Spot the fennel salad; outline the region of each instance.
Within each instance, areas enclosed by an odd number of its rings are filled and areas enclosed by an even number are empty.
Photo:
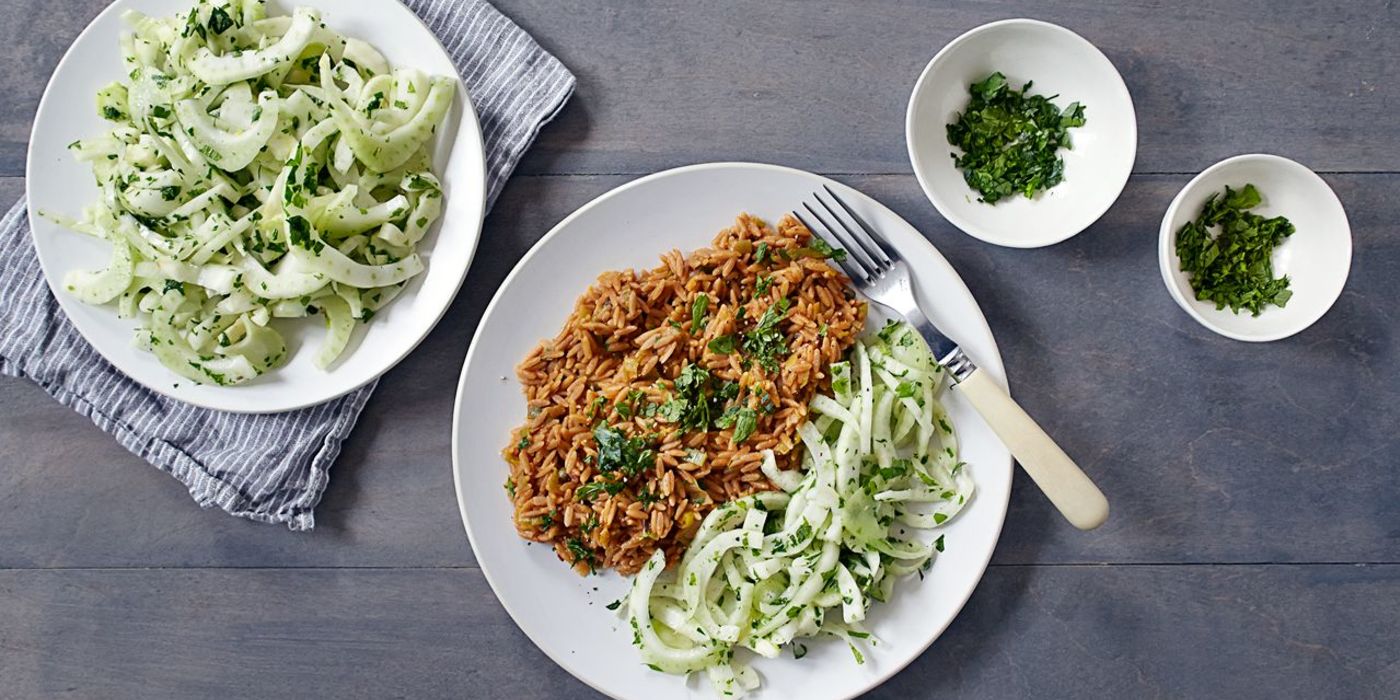
[[[958,454],[956,436],[939,398],[949,383],[922,339],[909,325],[890,323],[877,334],[855,342],[850,361],[831,365],[832,396],[818,395],[810,404],[812,417],[798,430],[805,450],[801,470],[779,471],[770,450],[765,456],[764,473],[779,489],[729,502],[708,514],[680,562],[667,572],[664,552],[658,551],[634,579],[629,595],[612,607],[621,608],[643,661],[655,671],[681,675],[704,673],[721,697],[739,696],[760,686],[758,673],[734,651],[744,648],[761,657],[775,658],[787,647],[796,659],[806,655],[805,637],[836,637],[848,644],[855,663],[865,663],[864,651],[879,642],[863,625],[874,603],[891,599],[898,579],[926,570],[945,547],[945,536],[939,532],[972,498],[975,486]]]
[[[457,79],[391,65],[371,44],[330,30],[315,9],[297,8],[288,16],[267,16],[264,0],[198,1],[187,11],[163,19],[128,10],[122,17],[130,28],[118,41],[125,77],[98,90],[96,111],[111,127],[108,133],[70,143],[70,153],[91,166],[101,196],[75,217],[42,211],[63,226],[110,242],[112,259],[104,270],[68,272],[61,289],[89,304],[113,304],[119,317],[139,320],[135,341],[174,373],[203,384],[236,385],[273,370],[287,359],[288,347],[274,320],[318,315],[328,328],[314,363],[327,370],[343,355],[357,326],[368,322],[425,268],[417,247],[443,209],[443,189],[430,160],[433,137],[455,98]]]

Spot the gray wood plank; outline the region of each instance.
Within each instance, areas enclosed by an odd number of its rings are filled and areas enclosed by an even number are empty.
[[[844,178],[889,204],[927,234],[968,281],[1000,341],[1015,393],[1101,484],[1114,504],[1114,515],[1103,529],[1084,535],[1061,521],[1026,479],[1018,477],[997,560],[1007,564],[1085,562],[1400,562],[1399,445],[1393,429],[1400,418],[1400,377],[1392,283],[1400,274],[1400,243],[1392,228],[1400,216],[1400,175],[1328,176],[1351,213],[1356,245],[1351,281],[1338,306],[1315,327],[1289,340],[1263,345],[1230,342],[1199,327],[1172,303],[1159,279],[1155,254],[1158,219],[1186,176],[1139,176],[1104,221],[1065,244],[1034,252],[989,247],[958,233],[936,215],[909,175]],[[413,355],[387,376],[332,474],[315,533],[297,535],[194,508],[178,484],[115,447],[108,438],[22,380],[0,380],[0,550],[0,567],[207,566],[441,566],[473,563],[457,519],[449,465],[449,426],[455,379],[471,335],[492,293],[525,249],[565,214],[626,177],[521,177],[510,183],[488,226],[471,277],[443,323]]]
[[[701,160],[761,160],[832,172],[908,172],[902,126],[908,93],[924,64],[950,39],[980,23],[1027,14],[1069,26],[1100,46],[1118,67],[1135,98],[1140,128],[1138,172],[1194,172],[1227,155],[1258,150],[1277,152],[1323,170],[1400,171],[1400,130],[1392,116],[1400,103],[1400,53],[1393,40],[1400,23],[1394,3],[1376,0],[1340,4],[1321,13],[1310,1],[1219,0],[1168,9],[1150,0],[1105,5],[1064,0],[1036,3],[1032,11],[1020,2],[932,3],[885,0],[863,3],[859,12],[833,12],[835,4],[802,0],[752,1],[716,8],[685,0],[639,3],[502,0],[496,4],[563,59],[579,76],[578,94],[522,165],[530,173],[640,173]],[[29,125],[47,77],[71,41],[107,0],[25,0],[0,17],[0,55],[4,64],[24,68],[0,75],[0,92],[9,97],[0,109],[0,175],[21,175]]]
[[[265,697],[310,694],[320,698],[457,697],[547,698],[596,696],[545,657],[514,627],[476,570],[182,570],[0,571],[0,678],[5,679],[0,696],[20,698]],[[962,614],[931,649],[871,697],[940,697],[990,698],[1313,697],[1386,698],[1400,693],[1400,567],[1396,566],[1140,567],[992,567]]]

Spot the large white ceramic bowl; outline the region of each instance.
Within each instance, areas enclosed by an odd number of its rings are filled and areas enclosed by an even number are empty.
[[[1300,332],[1321,318],[1339,298],[1349,273],[1353,249],[1348,218],[1338,197],[1321,177],[1295,161],[1275,155],[1249,154],[1229,158],[1213,165],[1191,180],[1172,201],[1164,216],[1159,233],[1159,267],[1164,282],[1172,297],[1190,316],[1214,332],[1237,340],[1259,342],[1278,340]],[[1176,252],[1176,236],[1184,224],[1198,217],[1207,198],[1228,186],[1238,189],[1252,183],[1261,194],[1263,203],[1252,211],[1265,217],[1284,216],[1295,226],[1295,232],[1276,247],[1271,260],[1275,276],[1288,276],[1293,294],[1284,307],[1268,306],[1256,317],[1246,310],[1234,314],[1229,308],[1217,309],[1214,303],[1197,300]]]
[[[108,243],[63,228],[36,214],[47,210],[75,216],[99,194],[88,165],[76,162],[65,147],[74,140],[103,133],[109,128],[96,113],[95,92],[102,86],[123,76],[117,37],[126,29],[119,15],[131,8],[153,16],[167,16],[190,7],[190,0],[117,0],[94,19],[68,50],[52,76],[36,114],[28,155],[26,188],[34,243],[46,278],[67,317],[90,344],[119,370],[154,391],[197,405],[226,411],[267,413],[284,411],[324,402],[366,384],[394,366],[426,336],[451,303],[469,267],[479,237],[485,202],[485,173],[481,131],[464,86],[438,132],[433,161],[446,193],[443,215],[419,245],[427,269],[409,283],[402,294],[359,329],[341,360],[326,372],[315,367],[312,360],[325,328],[321,316],[280,323],[292,355],[285,365],[245,384],[228,387],[196,384],[167,370],[153,355],[132,345],[135,321],[118,319],[113,307],[85,305],[62,290],[61,279],[71,269],[103,269],[111,256]],[[430,30],[398,0],[291,0],[297,5],[321,9],[325,23],[340,33],[370,41],[394,66],[412,66],[432,74],[457,75],[450,59]],[[290,12],[292,2],[269,9],[269,15]]]
[[[1099,219],[1117,199],[1131,174],[1136,154],[1137,124],[1131,97],[1119,73],[1105,55],[1087,40],[1063,27],[1032,19],[1008,19],[979,26],[948,43],[927,65],[914,87],[906,113],[906,139],[913,170],[927,197],[948,221],[975,238],[1002,246],[1028,248],[1050,245],[1075,235]],[[1085,106],[1086,125],[1069,130],[1072,148],[1059,151],[1065,162],[1064,181],[1030,199],[1018,195],[987,205],[967,183],[950,155],[957,150],[948,143],[946,125],[955,122],[970,100],[969,86],[1000,70],[1015,88],[1033,80],[1031,93],[1054,97],[1054,103],[1062,109],[1076,101]]]
[[[605,606],[625,594],[629,581],[612,573],[582,579],[556,558],[551,548],[519,539],[512,522],[512,505],[502,486],[510,471],[500,454],[513,427],[526,419],[526,404],[513,368],[541,339],[554,337],[587,287],[605,270],[656,267],[660,255],[673,249],[687,251],[707,245],[744,210],[773,221],[825,184],[833,187],[862,216],[884,233],[910,264],[924,309],[986,371],[1003,382],[1002,360],[982,312],[957,273],[929,242],[897,215],[866,195],[818,175],[774,166],[730,163],[690,166],[645,177],[603,195],[566,218],[539,241],[508,276],[485,313],[465,361],[456,399],[453,444],[454,476],[461,512],[476,558],[498,598],[523,631],[556,662],[592,687],[617,698],[713,700],[709,686],[648,670],[631,645],[631,629]],[[790,656],[756,662],[764,687],[755,697],[813,700],[852,697],[874,686],[911,662],[945,629],[969,597],[992,555],[1006,512],[1012,475],[1010,454],[961,395],[952,391],[946,403],[978,493],[946,531],[947,546],[924,578],[900,581],[893,602],[874,607],[869,623],[880,644],[865,653],[866,664],[857,666],[845,645],[834,639],[809,643],[810,653],[799,662]]]

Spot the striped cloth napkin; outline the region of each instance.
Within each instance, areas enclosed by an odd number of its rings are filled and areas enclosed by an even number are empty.
[[[130,451],[182,481],[201,507],[217,506],[234,515],[262,522],[283,523],[293,530],[310,530],[314,524],[313,510],[328,483],[328,471],[374,388],[374,383],[325,404],[283,414],[241,415],[202,409],[158,395],[122,375],[89,346],[64,317],[46,284],[32,248],[23,198],[0,221],[0,373],[31,378],[60,402],[88,417]],[[484,0],[406,0],[406,4],[438,35],[462,77],[478,115],[485,140],[489,206],[535,136],[571,96],[574,76],[525,32]]]

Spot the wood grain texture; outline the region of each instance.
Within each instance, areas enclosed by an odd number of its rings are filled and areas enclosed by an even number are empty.
[[[1116,64],[1134,97],[1139,120],[1138,172],[1195,172],[1228,155],[1261,150],[1290,156],[1320,170],[1400,171],[1400,53],[1393,48],[1400,20],[1394,3],[1378,0],[1339,3],[1321,12],[1313,2],[1238,0],[1172,6],[1149,0],[1104,4],[1080,1],[941,3],[883,0],[862,2],[859,10],[836,12],[829,3],[800,0],[754,0],[717,6],[680,0],[644,2],[504,0],[496,4],[561,58],[579,77],[578,91],[554,127],[546,131],[521,168],[528,173],[640,173],[701,160],[760,160],[831,172],[909,172],[902,134],[906,97],[921,69],[943,44],[979,23],[1027,14],[1070,27],[1098,45]],[[29,125],[46,77],[79,31],[107,0],[20,2],[0,24],[0,51],[4,64],[24,68],[0,74],[0,93],[10,97],[0,109],[0,175],[21,175]]]
[[[1195,323],[1171,301],[1157,274],[1157,223],[1185,176],[1134,176],[1119,203],[1101,223],[1065,244],[1034,252],[989,247],[957,232],[935,214],[909,175],[842,178],[891,206],[931,238],[963,276],[986,312],[1006,360],[1013,393],[1100,485],[1114,506],[1107,526],[1081,534],[1063,522],[1019,472],[996,561],[1009,564],[1099,562],[1400,562],[1399,471],[1400,378],[1392,281],[1400,274],[1400,245],[1392,226],[1400,217],[1400,175],[1327,176],[1351,214],[1356,250],[1351,279],[1339,305],[1310,330],[1285,341],[1255,346],[1218,337]],[[12,535],[0,552],[0,566],[456,566],[474,563],[458,520],[450,473],[450,418],[457,374],[481,312],[511,266],[556,220],[627,177],[521,177],[512,181],[488,223],[470,280],[442,323],[419,349],[385,378],[336,466],[313,533],[299,535],[194,509],[179,484],[115,447],[109,438],[22,380],[0,380],[0,531]]]
[[[492,294],[527,248],[571,210],[638,174],[699,161],[759,159],[830,173],[888,204],[926,234],[970,284],[1000,342],[1015,396],[1100,484],[1114,505],[1108,525],[1087,535],[1068,527],[1019,473],[994,563],[962,614],[930,651],[872,696],[881,698],[1400,697],[1400,367],[1395,282],[1400,276],[1400,121],[1400,14],[1389,0],[1335,4],[1241,0],[1165,5],[1156,0],[945,3],[875,0],[853,5],[803,0],[749,0],[733,3],[493,0],[579,75],[578,93],[529,154],[491,215],[470,278],[440,326],[381,386],[336,465],[312,533],[297,534],[196,509],[180,484],[121,450],[107,436],[24,380],[0,377],[0,699],[276,696],[585,698],[595,695],[536,650],[502,611],[476,566],[457,517],[449,453],[452,394],[465,350]],[[1038,251],[1006,250],[970,240],[936,215],[909,174],[902,133],[905,102],[919,70],[944,42],[981,22],[1027,14],[1066,25],[1100,46],[1124,75],[1140,117],[1137,174],[1104,220],[1070,242]],[[1157,228],[1169,201],[1190,175],[1226,156],[1249,151],[1279,152],[1325,172],[1350,215],[1356,245],[1351,278],[1338,305],[1313,328],[1287,341],[1251,346],[1219,338],[1194,323],[1168,298],[1156,269]],[[22,0],[1,13],[0,204],[19,196],[32,114],[65,47],[108,0]]]
[[[87,698],[146,697],[214,698],[301,695],[330,698],[485,697],[530,699],[597,697],[533,646],[504,613],[477,570],[252,570],[0,571],[0,696]],[[1400,577],[1398,566],[1142,567],[993,567],[961,615],[931,649],[871,697],[1049,698],[1284,697],[1388,698],[1400,692],[1400,600],[1393,594]],[[867,652],[871,663],[879,663],[878,648]],[[610,619],[601,601],[596,614]]]

